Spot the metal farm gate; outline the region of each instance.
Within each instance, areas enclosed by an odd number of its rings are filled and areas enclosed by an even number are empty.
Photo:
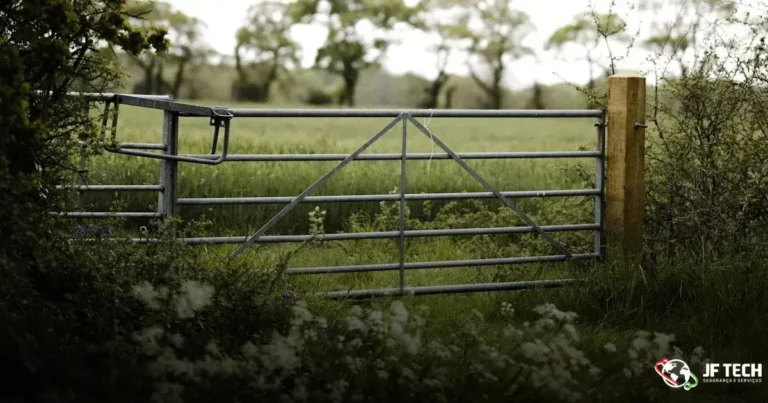
[[[414,287],[406,287],[406,274],[408,270],[603,259],[605,247],[603,208],[604,204],[605,142],[605,110],[442,110],[288,109],[234,109],[200,106],[174,102],[170,97],[111,94],[81,94],[90,100],[105,103],[102,138],[105,149],[113,153],[162,160],[158,185],[87,185],[81,177],[79,186],[74,187],[81,193],[90,191],[159,192],[158,210],[151,212],[69,212],[60,214],[75,218],[121,217],[171,218],[179,205],[256,204],[285,204],[284,208],[252,235],[224,237],[182,238],[186,244],[241,244],[232,255],[238,255],[254,243],[303,242],[312,239],[335,241],[372,239],[399,239],[399,261],[395,263],[325,267],[289,268],[285,273],[292,275],[306,274],[399,271],[399,284],[398,288],[323,292],[317,294],[331,298],[364,298],[380,296],[439,294],[560,287],[577,279]],[[592,151],[513,152],[456,153],[419,121],[416,117],[455,118],[583,118],[596,119],[597,150]],[[389,118],[393,119],[351,154],[229,154],[230,122],[236,118]],[[177,168],[179,162],[212,165],[240,161],[339,161],[337,165],[295,197],[183,198],[177,198]],[[383,232],[266,236],[266,232],[300,203],[322,202],[326,203],[399,201],[400,205],[399,231]],[[496,189],[467,164],[466,160],[499,159],[540,159],[545,158],[593,158],[596,162],[596,187],[592,189],[503,192]],[[548,241],[554,251],[552,255],[538,256],[428,262],[405,262],[406,238],[461,235],[538,233]],[[491,199],[496,198],[516,213],[528,225],[520,227],[423,230],[405,230],[405,202],[413,200]],[[353,160],[370,161],[400,160],[400,194],[312,196],[314,191]],[[486,192],[460,193],[405,194],[406,160],[449,159],[453,160],[485,188]],[[539,197],[592,197],[594,201],[594,222],[585,224],[539,226],[514,204],[510,199]],[[118,143],[116,137],[118,113],[120,104],[164,111],[162,143]],[[178,155],[179,122],[181,118],[208,118],[213,131],[210,153],[205,155]],[[591,253],[573,254],[552,238],[550,232],[594,231],[594,247]],[[390,154],[361,154],[389,131],[400,126],[403,152]],[[445,154],[406,153],[409,122],[416,132],[430,138]],[[157,241],[137,237],[134,242],[143,243]],[[111,132],[111,138],[106,138],[106,131]],[[220,153],[218,145],[220,137],[222,143]]]

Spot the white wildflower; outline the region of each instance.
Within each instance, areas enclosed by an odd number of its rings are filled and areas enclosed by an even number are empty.
[[[535,322],[534,323],[534,327],[537,331],[541,331],[553,328],[556,324],[554,320],[550,318],[545,317],[539,319]]]
[[[697,346],[693,351],[690,360],[690,364],[695,365],[701,363],[703,360],[704,351],[702,347],[701,346]]]
[[[209,285],[201,284],[195,281],[187,280],[182,284],[181,289],[182,293],[177,296],[175,303],[176,311],[179,318],[184,319],[194,317],[196,311],[203,309],[210,304],[215,290]]]
[[[642,330],[638,330],[640,331],[636,331],[635,334],[637,338],[647,338],[651,335],[648,331]]]
[[[632,343],[633,348],[637,351],[643,351],[647,349],[650,345],[650,344],[647,339],[641,338],[636,338]]]
[[[361,307],[356,305],[349,309],[349,315],[355,317],[359,317],[362,315],[363,311]]]
[[[676,346],[675,345],[672,349],[671,358],[674,359],[684,359],[684,353],[681,349]],[[664,354],[660,357],[655,359],[657,360],[666,357],[671,354]]]
[[[403,368],[401,372],[401,377],[404,378],[411,380],[415,380],[416,379],[416,375],[415,374],[411,369],[406,367],[407,368]]]
[[[603,346],[603,347],[607,352],[614,353],[617,351],[617,347],[612,343],[608,343]]]
[[[568,336],[570,336],[573,341],[579,341],[579,336],[577,331],[574,325],[570,323],[567,323],[563,325],[563,329]]]
[[[293,316],[291,320],[291,325],[294,327],[299,327],[306,323],[310,322],[314,317],[308,309],[305,301],[298,301],[293,307]]]
[[[132,286],[132,291],[133,295],[144,303],[148,308],[156,310],[160,309],[160,304],[158,299],[161,295],[161,292],[156,291],[152,285],[149,282],[145,281],[140,284]]]
[[[344,398],[345,393],[349,385],[349,383],[345,380],[339,380],[329,385],[329,389],[331,390],[330,396],[329,396],[332,401],[337,402],[342,402]]]
[[[417,354],[419,350],[421,345],[420,341],[420,337],[418,334],[414,335],[408,334],[404,334],[400,336],[400,339],[409,354],[413,355]]]
[[[302,382],[297,382],[297,383],[292,392],[292,397],[295,399],[292,401],[308,401],[309,397],[309,394],[306,388],[306,385]]]
[[[504,317],[508,319],[512,318],[514,313],[514,309],[512,305],[508,302],[502,302],[501,305],[501,312]]]
[[[263,347],[261,354],[262,364],[269,369],[280,369],[291,370],[301,366],[301,361],[297,353],[298,346],[300,342],[298,335],[294,333],[287,337],[280,335],[275,335],[270,343]]]
[[[175,333],[168,336],[169,341],[173,346],[177,348],[181,348],[183,344],[184,340],[183,336],[179,333]]]
[[[523,353],[526,358],[531,359],[536,362],[545,362],[549,359],[547,355],[551,350],[539,339],[537,339],[533,342],[525,342],[521,345],[521,349]]]
[[[354,332],[355,330],[359,330],[363,332],[365,332],[367,329],[364,322],[361,320],[353,316],[351,316],[347,318],[347,328],[350,332]]]
[[[654,343],[659,347],[654,350],[654,359],[658,360],[663,358],[667,356],[670,349],[670,344],[675,341],[675,335],[668,335],[660,333],[655,333]]]
[[[145,353],[153,355],[156,354],[162,350],[158,342],[160,337],[164,334],[164,330],[157,326],[146,328],[142,331],[134,336],[135,340],[142,344]]]
[[[409,313],[402,301],[396,300],[391,303],[390,308],[393,315],[392,318],[395,322],[403,324],[407,323],[408,319]]]
[[[640,357],[639,356],[638,352],[634,349],[630,348],[628,351],[628,356],[629,356],[631,360],[636,360]]]

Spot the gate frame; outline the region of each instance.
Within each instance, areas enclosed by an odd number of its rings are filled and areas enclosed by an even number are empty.
[[[297,268],[286,269],[286,274],[336,273],[398,270],[400,274],[399,288],[385,289],[318,292],[319,296],[335,299],[366,298],[384,296],[422,295],[547,288],[553,288],[580,283],[581,279],[552,280],[442,286],[405,287],[405,269],[444,268],[574,260],[605,260],[608,245],[626,257],[637,258],[642,251],[644,129],[645,125],[645,78],[631,74],[620,74],[608,78],[608,101],[606,110],[418,110],[412,111],[380,109],[230,109],[206,107],[173,102],[171,97],[115,94],[86,94],[90,100],[106,101],[104,123],[105,131],[110,102],[114,104],[112,127],[112,143],[105,143],[106,150],[115,153],[161,159],[160,185],[103,185],[87,186],[82,172],[76,188],[81,195],[86,191],[158,191],[158,212],[85,212],[79,202],[79,211],[59,214],[73,218],[124,217],[160,218],[162,223],[175,216],[179,205],[206,204],[268,204],[287,201],[288,205],[252,236],[232,237],[180,238],[186,244],[213,244],[236,243],[243,244],[233,255],[239,254],[252,242],[302,242],[308,239],[335,240],[399,238],[399,263],[371,265]],[[414,117],[453,118],[596,118],[597,151],[486,153],[455,153]],[[386,127],[351,154],[256,155],[227,155],[230,120],[239,117],[248,118],[263,117],[346,117],[395,118]],[[178,162],[199,163],[215,165],[225,161],[342,161],[297,197],[210,198],[177,198]],[[405,237],[538,232],[557,248],[558,244],[547,235],[549,231],[595,231],[593,253],[572,255],[567,251],[562,255],[409,263],[405,262]],[[262,237],[263,233],[301,202],[380,201],[400,201],[399,231],[386,232],[335,234],[312,236],[297,235]],[[595,189],[509,192],[498,192],[465,163],[463,159],[506,159],[511,158],[596,158]],[[405,231],[405,200],[498,198],[528,223],[530,227],[482,228],[455,230]],[[352,160],[401,160],[400,195],[373,195],[309,196],[316,188]],[[453,159],[491,192],[405,195],[405,162],[418,159]],[[564,196],[593,196],[595,201],[595,222],[591,224],[576,224],[539,227],[509,201],[506,197],[560,197]],[[162,144],[116,143],[117,111],[120,103],[164,111]],[[214,130],[210,155],[178,155],[179,117],[208,117]],[[409,121],[445,151],[443,155],[406,153],[407,125]],[[402,121],[402,149],[400,154],[359,154]],[[221,155],[215,156],[219,127],[225,127],[224,148]],[[137,237],[133,242],[150,243],[160,240]],[[158,150],[159,154],[142,150]]]

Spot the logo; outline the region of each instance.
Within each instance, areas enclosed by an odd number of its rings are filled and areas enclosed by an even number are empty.
[[[699,382],[697,376],[692,373],[687,363],[681,360],[664,358],[655,364],[654,368],[659,375],[667,385],[673,388],[682,388],[687,391],[697,386]]]
[[[702,382],[709,383],[762,383],[762,364],[746,363],[707,363],[705,367],[705,372],[703,376]],[[717,377],[720,373],[724,376]]]
[[[748,363],[706,363],[704,372],[701,383],[762,383],[762,364]],[[664,358],[655,364],[654,368],[657,374],[662,377],[663,381],[671,388],[682,388],[687,391],[699,385],[699,379],[690,369],[687,363],[679,359],[672,359]]]

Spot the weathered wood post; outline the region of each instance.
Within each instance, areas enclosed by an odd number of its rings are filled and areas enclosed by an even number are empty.
[[[641,258],[642,252],[644,205],[644,176],[646,81],[644,77],[634,74],[619,74],[608,77],[607,103],[606,205],[605,223],[607,250],[620,252],[629,258]]]

